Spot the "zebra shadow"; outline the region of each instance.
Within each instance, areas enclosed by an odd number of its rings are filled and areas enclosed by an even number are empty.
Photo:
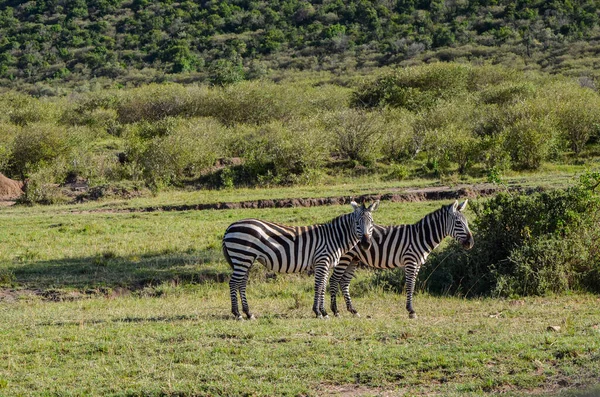
[[[25,289],[44,291],[51,300],[52,289],[73,289],[91,293],[106,290],[126,290],[133,291],[168,283],[175,285],[185,284],[220,283],[228,281],[231,269],[223,260],[219,250],[207,250],[190,252],[158,252],[141,255],[117,256],[110,252],[94,256],[67,258],[47,260],[14,262],[5,267],[11,283]]]

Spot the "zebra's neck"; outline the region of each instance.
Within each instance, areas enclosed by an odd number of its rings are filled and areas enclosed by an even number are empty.
[[[428,214],[414,225],[415,228],[418,235],[422,236],[421,240],[427,250],[431,251],[439,245],[445,237],[449,235],[447,228],[447,218],[444,213],[441,209]]]
[[[353,213],[338,216],[331,221],[325,224],[317,226],[328,236],[328,238],[336,243],[341,250],[342,253],[348,251],[358,243],[359,239],[355,231]]]

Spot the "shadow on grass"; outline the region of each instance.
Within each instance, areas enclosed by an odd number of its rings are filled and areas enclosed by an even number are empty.
[[[211,250],[191,253],[155,253],[142,256],[118,257],[111,253],[90,257],[80,257],[10,264],[7,269],[11,274],[12,284],[19,288],[47,291],[53,289],[74,289],[91,293],[97,292],[104,293],[110,290],[120,289],[134,291],[167,283],[174,285],[195,284],[210,282],[224,283],[229,280],[230,269],[223,259],[220,251]]]

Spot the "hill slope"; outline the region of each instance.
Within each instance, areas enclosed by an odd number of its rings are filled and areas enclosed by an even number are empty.
[[[554,1],[525,0],[521,1],[411,0],[348,1],[332,0],[310,2],[295,0],[190,1],[114,0],[42,0],[32,1],[0,0],[0,82],[3,86],[44,81],[77,81],[102,76],[122,82],[143,82],[164,79],[164,74],[188,73],[193,80],[211,78],[217,84],[259,76],[269,69],[351,70],[363,67],[436,59],[445,60],[467,60],[488,59],[496,63],[507,63],[556,71],[568,70],[578,74],[593,74],[594,60],[600,50],[598,21],[600,2],[596,0]]]

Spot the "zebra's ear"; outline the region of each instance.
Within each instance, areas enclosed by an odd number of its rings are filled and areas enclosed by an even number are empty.
[[[376,200],[375,202],[371,204],[368,208],[368,211],[371,212],[375,211],[378,207],[380,202],[380,200]]]
[[[350,204],[351,204],[354,210],[355,210],[361,206],[353,200],[352,200]]]
[[[457,210],[458,208],[458,211],[462,212],[466,208],[468,201],[468,199],[465,199],[465,201],[463,203],[459,204]]]
[[[456,201],[452,204],[452,211],[455,212],[457,211],[458,205],[458,200],[454,200]]]

